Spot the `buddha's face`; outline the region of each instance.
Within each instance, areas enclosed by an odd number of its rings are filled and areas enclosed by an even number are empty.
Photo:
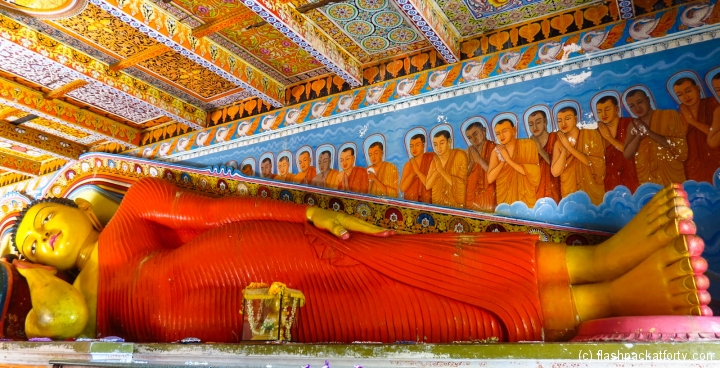
[[[652,111],[649,99],[650,98],[642,93],[637,93],[632,96],[627,96],[626,101],[628,107],[633,114],[639,118],[642,118],[646,116]]]
[[[534,113],[536,114],[531,114],[528,118],[528,125],[533,136],[541,136],[547,129],[547,120],[543,114],[539,113]]]
[[[473,146],[478,146],[483,144],[484,143],[486,134],[485,129],[478,128],[476,127],[472,127],[466,131],[466,134],[468,139]]]
[[[346,171],[351,170],[354,165],[355,156],[349,151],[345,151],[340,153],[340,164],[343,170]]]
[[[252,166],[248,164],[248,165],[243,166],[241,170],[242,173],[247,176],[252,176],[253,174],[253,170]]]
[[[577,117],[575,113],[571,111],[566,111],[564,112],[559,112],[557,116],[558,121],[558,125],[560,129],[563,133],[568,133],[573,130],[577,123]]]
[[[693,85],[691,81],[686,81],[678,85],[673,87],[673,91],[678,98],[682,104],[689,106],[693,106],[698,103],[701,97],[700,92],[699,86]]]
[[[425,149],[425,143],[419,138],[415,138],[417,139],[411,139],[410,142],[410,150],[411,154],[413,157],[417,157],[423,154]]]
[[[330,163],[331,159],[329,153],[321,153],[321,154],[319,158],[319,166],[321,171],[327,171],[330,167]]]
[[[263,177],[267,177],[271,175],[272,165],[270,161],[265,161],[261,163],[261,172]]]
[[[383,155],[383,150],[378,147],[380,146],[371,147],[368,151],[369,158],[372,165],[374,165],[378,164],[382,161]]]
[[[601,103],[596,104],[597,109],[598,117],[602,122],[607,124],[614,120],[615,118],[619,117],[619,107],[613,101],[609,100],[608,101]]]
[[[506,121],[495,126],[495,132],[498,139],[501,144],[506,145],[510,143],[515,139],[516,129],[511,123]]]
[[[309,153],[305,152],[301,153],[298,159],[298,161],[299,167],[301,171],[304,171],[308,169],[310,165],[310,157]]]
[[[91,234],[95,231],[90,221],[81,210],[71,207],[55,203],[41,203],[29,209],[19,227],[15,239],[19,250],[29,261],[54,267],[60,270],[66,270],[74,267],[80,250]]]
[[[450,148],[450,140],[443,135],[439,135],[441,136],[435,137],[433,139],[433,149],[435,153],[441,156],[442,156],[448,152],[449,152]]]
[[[278,171],[279,175],[286,175],[288,172],[289,166],[289,162],[287,159],[283,159],[278,162]]]

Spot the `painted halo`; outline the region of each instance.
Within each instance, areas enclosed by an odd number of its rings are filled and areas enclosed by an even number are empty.
[[[720,101],[720,93],[713,88],[712,83],[712,79],[715,77],[720,74],[720,66],[719,66],[712,69],[706,74],[705,79],[706,84],[710,91],[713,96],[719,101]]]
[[[532,106],[525,111],[523,115],[523,125],[526,132],[528,138],[532,137],[532,132],[529,126],[529,119],[531,115],[539,111],[544,112],[546,117],[546,129],[548,133],[553,132],[557,130],[557,126],[548,106],[543,104],[538,104]]]
[[[622,95],[622,102],[623,106],[626,110],[633,118],[638,118],[632,112],[628,106],[626,100],[629,92],[638,89],[644,91],[647,96],[648,96],[650,105],[653,110],[657,110],[657,107],[654,96],[650,90],[646,86],[642,85],[633,85],[625,90]]]
[[[288,150],[284,150],[279,153],[278,152],[277,159],[279,165],[279,163],[281,158],[286,157],[287,157],[289,162],[288,173],[292,173],[294,172],[293,167],[294,162],[293,161],[292,152]],[[279,175],[279,171],[278,169],[278,173]]]
[[[519,130],[520,132],[517,115],[513,113],[509,112],[504,112],[499,114],[494,117],[491,125],[494,132],[496,124],[500,121],[506,119],[512,121],[516,128],[516,133],[515,138],[519,138]],[[494,136],[495,143],[500,144],[498,137]]]
[[[364,140],[363,145],[363,153],[365,157],[367,167],[371,165],[369,154],[369,149],[370,145],[376,142],[380,142],[383,147],[383,155],[382,160],[384,161],[386,160],[388,147],[384,135],[380,134],[381,133],[377,133],[369,136]]]
[[[486,139],[493,142],[495,138],[493,130],[488,128],[488,123],[483,117],[479,116],[472,116],[464,121],[461,125],[460,132],[468,148],[472,145],[467,136],[466,131],[471,124],[478,122],[484,126],[486,131]]]
[[[618,107],[620,107],[620,103],[621,97],[617,91],[613,90],[605,90],[607,91],[602,91],[596,94],[591,100],[590,106],[593,116],[594,121],[600,121],[597,106],[600,99],[610,96],[614,97],[618,103]],[[623,109],[619,108],[618,111],[619,117],[623,117]]]
[[[335,164],[335,163],[337,159],[336,151],[334,146],[330,144],[323,144],[319,146],[318,146],[315,151],[315,156],[319,162],[320,157],[323,152],[328,151],[330,154],[331,159],[329,168],[334,169],[336,165]],[[318,168],[317,169],[319,173],[319,163],[318,164]]]
[[[666,84],[666,87],[669,94],[675,101],[679,106],[681,103],[679,97],[675,94],[674,89],[674,85],[679,79],[684,78],[688,78],[694,81],[699,88],[700,92],[700,98],[705,98],[706,96],[705,89],[704,89],[699,76],[693,71],[688,70],[684,70],[676,73],[669,78]]]
[[[342,165],[339,164],[340,162],[340,156],[343,150],[347,148],[352,148],[354,151],[354,165],[357,165],[357,161],[358,153],[357,145],[353,142],[346,142],[339,146],[336,156],[338,161],[338,166],[338,170],[342,170]]]
[[[300,147],[296,152],[296,156],[295,157],[298,170],[300,170],[300,164],[299,162],[300,158],[300,154],[306,152],[309,154],[310,160],[309,166],[313,167],[315,161],[313,156],[313,152],[311,147],[307,145]]]
[[[444,123],[436,126],[431,130],[430,139],[431,142],[437,133],[444,130],[449,132],[451,141],[449,147],[451,149],[453,149],[455,145],[455,137],[453,129],[451,125],[446,123]],[[432,150],[432,144],[430,144],[430,150]]]
[[[420,127],[416,127],[409,130],[405,135],[404,141],[405,145],[406,152],[409,160],[413,157],[411,153],[410,144],[411,139],[416,135],[420,134],[425,137],[425,146],[424,148],[425,152],[428,152],[428,140],[429,142],[427,130],[421,127]]]
[[[567,107],[573,107],[576,111],[576,125],[582,124],[583,120],[583,115],[582,110],[580,105],[577,101],[571,100],[562,100],[553,106],[552,114],[552,118],[555,125],[559,128],[559,123],[557,120],[557,118],[559,111]]]
[[[270,169],[271,174],[275,174],[276,173],[275,166],[275,162],[273,153],[269,152],[264,152],[260,157],[258,161],[259,165],[261,166],[263,161],[267,158],[271,159],[270,160],[271,166],[271,171]],[[264,177],[262,176],[262,172],[261,169],[258,173],[258,177]]]

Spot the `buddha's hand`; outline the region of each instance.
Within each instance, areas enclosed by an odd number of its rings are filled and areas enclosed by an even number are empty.
[[[316,207],[309,207],[306,213],[307,219],[313,223],[317,228],[329,231],[336,236],[344,240],[350,237],[349,231],[359,232],[376,236],[385,237],[394,235],[395,231],[382,228],[346,214],[318,208]]]
[[[51,267],[34,264],[16,259],[13,263],[21,275],[27,279],[30,292],[32,308],[28,314],[25,323],[25,332],[28,337],[48,337],[54,339],[64,339],[78,336],[86,326],[89,314],[88,306],[80,291],[68,283],[55,276],[56,270]]]

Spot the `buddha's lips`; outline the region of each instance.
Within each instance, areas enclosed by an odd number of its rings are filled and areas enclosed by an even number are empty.
[[[61,233],[62,232],[59,232],[51,237],[50,236],[49,242],[48,242],[54,252],[54,244],[57,238]]]

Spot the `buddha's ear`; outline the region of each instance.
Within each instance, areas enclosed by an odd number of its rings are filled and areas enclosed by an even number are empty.
[[[103,226],[95,214],[92,209],[92,204],[88,201],[79,197],[74,200],[78,207],[88,218],[95,229],[95,230],[99,231],[103,231]]]

